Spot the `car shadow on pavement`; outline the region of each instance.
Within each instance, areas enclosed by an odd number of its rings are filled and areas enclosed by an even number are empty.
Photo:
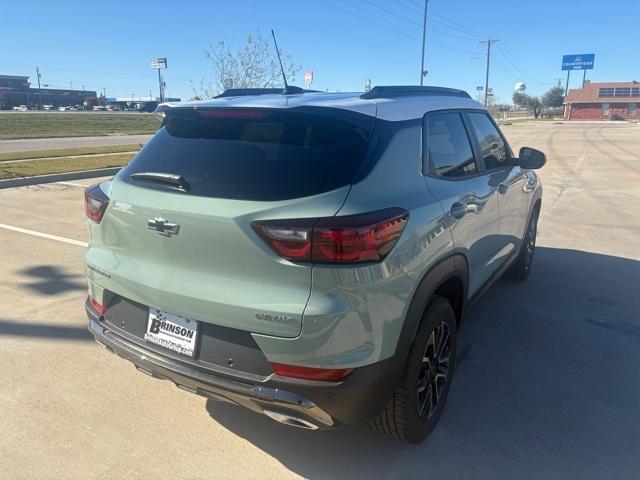
[[[83,275],[72,273],[68,273],[56,266],[46,265],[40,265],[22,270],[18,273],[23,276],[28,278],[28,282],[22,285],[40,294],[51,295],[69,291],[76,291],[87,290],[86,281]]]
[[[459,361],[446,409],[434,433],[421,445],[406,445],[386,439],[363,424],[329,431],[304,431],[281,425],[265,417],[234,406],[208,400],[206,409],[215,421],[279,460],[291,471],[310,479],[353,478],[635,478],[640,470],[640,416],[640,261],[574,250],[538,247],[532,273],[527,281],[517,284],[500,280],[469,313],[459,337]]]

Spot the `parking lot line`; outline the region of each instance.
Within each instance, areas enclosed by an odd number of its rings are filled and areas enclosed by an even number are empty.
[[[58,181],[60,182],[55,182],[55,184],[65,185],[68,186],[82,187],[84,188],[88,186],[83,184],[77,183],[61,181]]]
[[[74,245],[86,247],[89,243],[81,241],[58,236],[36,231],[10,225],[0,223],[0,228],[12,231],[26,234],[38,237]]]

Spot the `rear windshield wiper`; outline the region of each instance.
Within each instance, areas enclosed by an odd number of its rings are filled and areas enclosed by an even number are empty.
[[[143,180],[161,183],[164,183],[172,185],[184,191],[188,191],[191,187],[182,175],[173,174],[158,172],[140,172],[130,175],[130,178],[137,180]]]

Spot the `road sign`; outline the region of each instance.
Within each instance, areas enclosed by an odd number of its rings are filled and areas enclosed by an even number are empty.
[[[156,58],[151,60],[151,68],[154,69],[166,69],[167,67],[167,59],[163,57],[161,58]]]
[[[562,70],[584,70],[593,69],[594,63],[595,54],[578,54],[574,55],[564,55],[562,62]]]
[[[306,70],[304,76],[305,82],[309,87],[313,82],[313,71],[309,70]]]
[[[482,86],[477,86],[476,89],[478,91],[483,91],[484,87]]]
[[[233,88],[234,83],[233,78],[225,78],[223,81],[223,85],[225,89],[229,89]]]
[[[491,87],[487,88],[487,93],[488,95],[492,95],[493,93],[493,91]]]
[[[364,89],[365,92],[369,92],[371,89],[371,81],[370,79],[366,79]]]

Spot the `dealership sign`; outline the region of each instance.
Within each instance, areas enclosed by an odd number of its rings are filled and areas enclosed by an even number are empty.
[[[594,60],[595,54],[579,54],[577,55],[564,55],[562,63],[562,70],[584,70],[593,69],[594,65]]]
[[[154,69],[166,69],[167,67],[167,59],[165,58],[157,58],[151,60],[151,68]]]

